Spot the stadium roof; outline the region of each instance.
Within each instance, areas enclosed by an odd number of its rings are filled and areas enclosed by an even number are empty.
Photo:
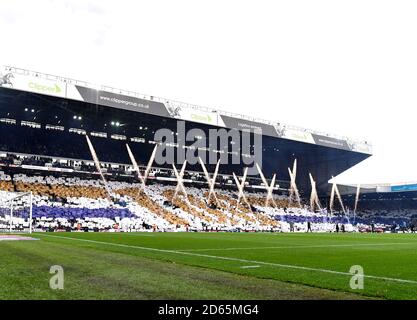
[[[226,127],[243,127],[242,123],[236,124],[236,119],[241,120],[245,126],[257,125],[263,128],[263,133],[270,131],[273,132],[272,136],[277,135],[281,137],[308,143],[318,144],[331,147],[344,148],[363,153],[372,154],[372,145],[366,141],[361,141],[333,134],[321,132],[317,130],[303,128],[274,121],[262,119],[240,114],[215,109],[148,95],[126,90],[114,88],[109,86],[92,84],[87,82],[23,69],[9,66],[5,66],[4,70],[12,72],[16,74],[34,77],[42,79],[70,84],[82,88],[103,91],[118,95],[135,98],[162,104],[166,106],[170,113],[180,111],[179,119],[189,120],[190,116],[194,116],[193,121],[207,123],[207,119],[217,118],[217,124],[227,122]],[[195,115],[189,115],[192,110],[198,111],[200,119],[195,119]]]

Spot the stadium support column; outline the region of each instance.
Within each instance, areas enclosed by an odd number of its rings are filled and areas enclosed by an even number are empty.
[[[215,186],[215,182],[217,177],[220,163],[220,158],[218,161],[216,165],[215,171],[213,175],[213,178],[210,178],[210,176],[203,161],[202,160],[200,156],[199,159],[199,160],[202,167],[209,187],[209,191],[207,199],[207,202],[209,205],[211,197],[213,196],[215,200],[217,206],[219,206],[219,202],[216,195],[214,191]]]

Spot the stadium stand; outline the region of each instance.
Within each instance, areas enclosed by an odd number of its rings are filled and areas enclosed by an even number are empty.
[[[114,172],[106,172],[111,179],[107,182],[112,194],[108,194],[101,180],[94,173],[94,166],[85,165],[84,171],[65,173],[23,169],[24,165],[45,167],[52,159],[8,154],[1,161],[4,170],[0,172],[0,189],[2,194],[14,192],[33,192],[33,209],[34,229],[41,231],[204,231],[256,231],[305,232],[309,221],[314,232],[334,232],[336,224],[343,225],[345,231],[391,230],[393,223],[397,224],[399,229],[411,222],[399,211],[397,216],[386,217],[383,212],[364,209],[355,216],[347,216],[337,212],[333,217],[326,212],[313,212],[304,204],[300,207],[290,202],[287,194],[274,194],[274,200],[277,207],[265,206],[266,193],[259,189],[247,189],[246,194],[250,207],[245,204],[237,204],[237,190],[229,186],[222,185],[216,186],[217,203],[213,201],[207,202],[208,190],[201,176],[188,172],[186,177],[195,176],[193,183],[186,184],[187,195],[179,195],[174,200],[175,186],[173,181],[157,181],[158,176],[171,177],[171,172],[161,171],[153,176],[153,180],[143,189],[141,184],[132,176],[124,179],[112,179],[118,175]],[[66,163],[56,162],[54,168],[74,170],[76,165],[70,166]]]
[[[28,90],[17,83],[0,89],[0,207],[4,214],[7,210],[7,201],[12,194],[33,193],[33,211],[34,227],[40,230],[59,230],[130,231],[134,230],[163,231],[243,231],[306,231],[309,222],[315,231],[334,231],[336,224],[346,225],[345,231],[402,229],[416,225],[416,196],[409,192],[398,202],[395,197],[400,194],[361,196],[358,212],[352,213],[353,203],[352,195],[343,197],[348,211],[329,208],[328,197],[328,180],[372,155],[372,146],[365,142],[274,122],[148,96],[107,87],[101,91],[83,82],[10,67],[5,68],[17,78],[49,83],[54,81],[65,89],[60,94]],[[181,165],[181,161],[152,166],[145,189],[141,186],[126,148],[127,143],[139,164],[146,164],[155,146],[164,143],[154,137],[158,129],[168,129],[176,141],[164,144],[172,150],[193,150],[190,142],[179,136],[190,129],[200,129],[199,139],[206,144],[197,148],[208,156],[237,153],[239,159],[238,163],[229,162],[221,166],[215,184],[215,191],[218,201],[208,200],[209,184],[199,162],[189,163],[183,177],[186,193],[175,196],[177,179],[171,164]],[[238,137],[243,138],[243,128],[262,128],[262,141],[258,146],[266,182],[256,175],[249,175],[244,186],[247,201],[238,203],[238,193],[233,174],[241,177],[248,164],[244,161],[254,157],[256,135],[253,131],[246,146],[234,146],[235,140],[229,139],[221,145],[210,144],[209,132],[220,127],[238,131]],[[324,210],[311,210],[308,202],[313,181]],[[267,194],[265,183],[270,184],[276,174],[278,179],[271,190],[276,207],[265,204]],[[294,179],[301,199],[300,205],[289,196]],[[100,161],[95,161],[85,137],[91,140]],[[209,173],[215,172],[215,162],[206,164]],[[182,131],[177,128],[180,122],[185,125]],[[101,176],[108,181],[104,185]]]

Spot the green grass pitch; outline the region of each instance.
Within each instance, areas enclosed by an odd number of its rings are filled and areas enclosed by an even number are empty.
[[[287,234],[265,233],[39,233],[31,235],[40,241],[0,241],[0,299],[364,299],[371,298],[394,299],[417,299],[417,235],[411,234]],[[63,290],[51,290],[48,282],[52,276],[49,272],[51,265],[63,266],[65,279]],[[364,271],[364,289],[352,290],[349,285],[352,275],[348,272],[353,265],[360,265]]]

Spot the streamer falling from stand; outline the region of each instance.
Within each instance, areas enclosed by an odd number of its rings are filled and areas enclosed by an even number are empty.
[[[357,188],[355,200],[355,204],[353,213],[354,219],[353,217],[354,221],[354,225],[356,221],[356,216],[358,205],[360,194],[361,185],[359,184],[358,183]]]
[[[126,147],[131,161],[133,166],[134,171],[136,172],[141,183],[142,188],[143,190],[145,186],[145,182],[143,177],[140,171],[139,167],[135,158],[128,144],[126,144]]]
[[[343,203],[342,198],[336,183],[334,181],[332,184],[332,187],[330,199],[330,210],[331,214],[333,214],[334,208],[334,200],[335,194],[337,197],[342,210],[346,217],[346,210]]]
[[[88,143],[89,149],[91,154],[98,173],[100,174],[103,184],[110,198],[114,197],[113,196],[113,194],[110,189],[107,181],[102,172],[100,165],[100,163],[94,148],[88,136],[86,134],[87,145]]]
[[[239,205],[241,201],[242,198],[244,202],[248,207],[252,212],[252,210],[251,206],[249,203],[244,193],[244,189],[247,176],[248,169],[247,166],[244,170],[244,173],[240,183],[239,180],[235,173],[233,171],[233,177],[235,181],[238,191],[238,196],[236,208],[238,208]]]
[[[317,192],[316,186],[316,182],[314,181],[313,177],[310,172],[309,175],[309,176],[311,184],[311,188],[310,203],[310,207],[313,212],[314,212],[316,206],[319,210],[320,211],[322,211],[322,208],[320,204],[319,198]]]
[[[173,195],[172,199],[172,203],[174,203],[174,202],[178,196],[179,193],[182,193],[185,202],[189,210],[192,210],[192,207],[190,201],[189,201],[187,192],[184,185],[184,175],[187,162],[187,160],[185,160],[179,173],[177,169],[173,163],[172,165],[175,175],[177,179],[177,184],[174,195]]]
[[[299,207],[301,207],[301,201],[298,188],[296,184],[297,168],[297,159],[295,159],[294,162],[292,172],[290,168],[288,168],[288,170],[290,178],[290,195],[289,200],[291,204],[294,200],[294,197]]]
[[[354,212],[354,214],[356,214],[358,206],[359,199],[361,186],[359,183],[357,186],[355,201]]]
[[[212,197],[213,197],[215,201],[217,206],[219,206],[220,205],[217,197],[214,190],[215,186],[215,182],[217,177],[220,163],[220,158],[218,161],[212,178],[210,178],[210,176],[204,163],[200,156],[199,160],[206,178],[209,188],[209,192],[207,198],[207,203],[209,204]]]
[[[256,166],[262,181],[264,185],[267,192],[267,195],[265,203],[265,207],[268,207],[270,200],[273,205],[274,209],[278,207],[273,197],[273,192],[275,185],[276,178],[276,174],[273,175],[272,179],[270,184],[269,185],[259,165],[256,162]],[[277,187],[279,188],[279,184]]]

